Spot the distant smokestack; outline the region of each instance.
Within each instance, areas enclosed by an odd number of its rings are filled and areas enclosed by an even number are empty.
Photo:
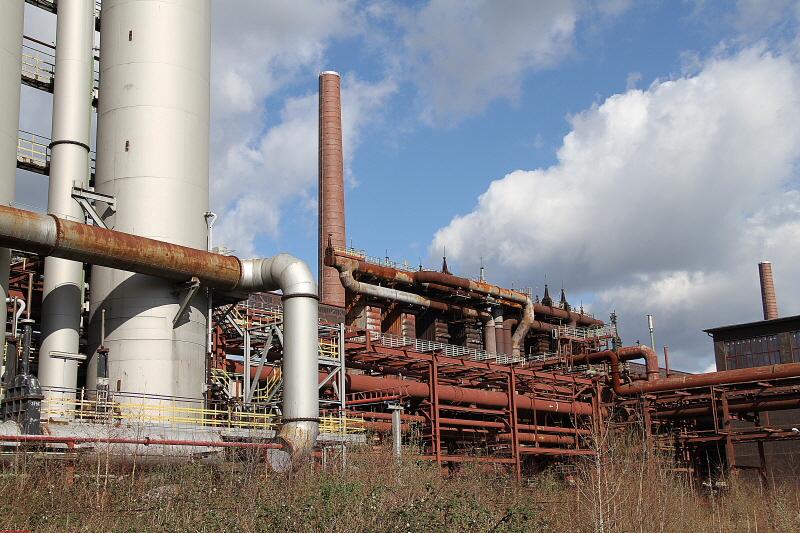
[[[779,318],[778,313],[775,293],[773,281],[771,263],[767,261],[759,262],[759,270],[761,289],[764,320],[771,320]]]
[[[344,202],[343,160],[340,94],[340,77],[337,72],[326,71],[319,74],[319,278],[320,303],[341,306],[345,306],[345,290],[339,279],[338,271],[334,268],[325,266],[323,262],[326,249],[329,243],[335,248],[344,248],[346,244]]]

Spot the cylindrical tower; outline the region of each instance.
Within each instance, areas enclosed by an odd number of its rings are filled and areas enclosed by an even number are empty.
[[[319,276],[319,285],[320,303],[341,306],[345,306],[345,292],[336,269],[324,265],[324,254],[329,243],[335,247],[343,249],[346,245],[344,202],[343,158],[340,92],[340,77],[337,72],[326,71],[319,74]]]
[[[96,190],[116,197],[116,214],[107,213],[106,224],[115,230],[200,249],[206,248],[205,214],[208,210],[209,76],[210,72],[210,0],[103,0],[97,150]],[[110,388],[152,394],[201,398],[205,390],[205,298],[198,292],[185,315],[172,327],[181,301],[188,292],[166,280],[93,266],[90,293],[90,350],[95,350],[99,342],[101,311],[105,309],[105,326]],[[95,366],[89,365],[88,378],[96,374]]]
[[[48,195],[48,213],[64,219],[81,222],[85,221],[81,207],[71,196],[73,181],[88,185],[93,78],[94,0],[60,0],[57,18],[55,65],[56,76],[54,85],[50,176]],[[57,354],[78,354],[80,319],[83,300],[83,264],[54,257],[45,257],[40,354],[38,376],[46,396],[56,398],[64,396],[60,388],[74,389],[77,385],[78,360]]]
[[[775,293],[772,274],[771,263],[767,261],[759,262],[759,272],[764,320],[773,320],[779,317],[778,313]]]
[[[24,0],[0,0],[0,205],[13,206],[14,202],[20,103],[20,82],[22,47]],[[0,316],[5,332],[6,310],[5,300],[8,292],[10,254],[8,249],[0,249],[0,296],[3,302],[0,306]]]

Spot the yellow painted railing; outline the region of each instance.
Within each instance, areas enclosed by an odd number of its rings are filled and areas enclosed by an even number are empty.
[[[175,427],[191,425],[209,427],[224,427],[269,430],[276,430],[279,425],[279,417],[273,414],[238,411],[233,408],[221,409],[205,409],[199,401],[164,398],[133,397],[129,396],[121,399],[112,398],[107,401],[98,401],[93,399],[46,398],[42,401],[41,418],[47,420],[68,417],[74,419],[103,423],[144,425],[149,424],[170,427]],[[363,420],[335,415],[323,415],[320,419],[320,433],[355,434],[363,432]]]

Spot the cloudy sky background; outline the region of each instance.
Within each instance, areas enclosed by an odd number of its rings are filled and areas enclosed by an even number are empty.
[[[445,247],[450,268],[464,277],[476,276],[482,260],[489,281],[503,286],[532,287],[541,295],[546,278],[552,290],[564,286],[568,299],[604,319],[616,310],[624,343],[649,342],[646,314],[653,314],[657,349],[669,345],[672,367],[701,372],[714,363],[711,341],[701,329],[762,318],[756,263],[772,260],[780,315],[800,314],[800,250],[800,198],[797,163],[800,152],[800,3],[786,0],[679,1],[578,0],[574,1],[436,0],[421,2],[335,0],[213,1],[211,204],[218,216],[214,240],[244,257],[288,252],[316,265],[317,73],[335,69],[342,74],[348,240],[369,254],[438,268]],[[23,86],[22,129],[48,135],[48,96]],[[33,209],[44,206],[42,178],[20,171],[18,205]],[[48,42],[54,39],[54,18],[26,4],[26,34]]]

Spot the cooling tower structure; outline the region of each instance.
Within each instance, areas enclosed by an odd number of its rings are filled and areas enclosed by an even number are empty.
[[[101,16],[102,23],[98,119],[96,191],[116,197],[116,211],[98,209],[110,229],[197,249],[206,248],[206,227],[204,215],[208,210],[209,81],[210,73],[210,0],[169,0],[153,1],[103,0]],[[205,288],[196,294],[185,313],[172,326],[188,288],[154,277],[94,266],[91,273],[89,351],[94,352],[99,346],[102,314],[105,310],[105,345],[109,351],[109,381],[110,389],[200,399],[205,391],[205,345],[206,339]],[[90,388],[97,370],[91,363],[87,373]]]
[[[344,202],[343,158],[340,91],[340,75],[333,71],[326,71],[319,74],[319,259],[319,273],[320,303],[344,307],[345,301],[345,290],[339,279],[339,273],[334,267],[324,265],[325,251],[329,243],[335,248],[344,249],[346,245]]]
[[[17,74],[21,69],[24,0],[0,0],[0,103],[0,176],[0,205],[13,207],[15,190],[16,160],[20,102],[20,80]],[[0,295],[4,303],[8,293],[8,286],[10,253],[8,249],[0,249]],[[3,325],[6,319],[6,307],[2,307]]]

